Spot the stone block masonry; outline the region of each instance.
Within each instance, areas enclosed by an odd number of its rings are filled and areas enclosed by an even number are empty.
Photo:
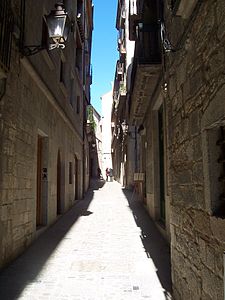
[[[209,179],[211,173],[217,174],[218,163],[215,159],[212,165],[215,170],[210,169],[209,162],[213,152],[217,151],[216,141],[208,145],[208,133],[212,128],[216,129],[225,124],[225,97],[224,88],[225,80],[224,73],[225,57],[224,53],[225,35],[225,26],[223,21],[225,17],[224,2],[219,1],[205,1],[194,11],[191,19],[183,20],[167,14],[168,28],[170,32],[176,33],[181,21],[183,22],[184,36],[181,49],[174,54],[168,54],[169,58],[168,98],[169,140],[170,171],[171,211],[171,238],[172,260],[172,273],[175,300],[191,299],[224,300],[224,294],[223,279],[224,275],[223,264],[223,252],[225,248],[225,238],[224,234],[225,220],[216,216],[212,205],[213,201],[211,195],[216,193],[215,187]],[[174,44],[179,43],[178,38],[172,35]],[[217,102],[218,92],[220,96]]]
[[[65,122],[56,109],[36,83],[31,74],[21,65],[20,66],[12,59],[12,72],[7,80],[7,87],[6,94],[0,102],[1,145],[0,150],[0,247],[0,268],[4,266],[17,256],[35,239],[37,231],[36,224],[37,206],[37,142],[38,134],[45,134],[49,144],[49,149],[48,158],[46,162],[48,173],[48,188],[45,195],[47,204],[42,203],[42,210],[46,207],[43,217],[43,225],[47,226],[53,223],[56,218],[57,170],[57,153],[60,148],[62,155],[62,165],[67,165],[67,160],[76,154],[78,158],[82,159],[82,140],[77,138],[70,126]],[[66,211],[74,202],[74,200],[69,203],[69,197],[65,196],[69,194],[65,180],[64,187],[64,197],[65,201],[63,206]]]

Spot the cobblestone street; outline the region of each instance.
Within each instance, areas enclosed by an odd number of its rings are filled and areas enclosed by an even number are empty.
[[[94,182],[84,200],[79,201],[70,211],[63,216],[34,243],[28,250],[0,274],[0,300],[16,299],[33,300],[37,299],[84,300],[88,299],[93,300],[126,300],[152,299],[156,300],[171,299],[170,267],[169,260],[169,248],[158,232],[142,205],[133,196],[132,192],[124,190],[117,182]]]

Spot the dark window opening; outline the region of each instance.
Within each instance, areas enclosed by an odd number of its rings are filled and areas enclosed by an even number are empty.
[[[11,49],[12,41],[12,37],[13,25],[14,21],[13,18],[13,14],[10,5],[10,1],[6,0],[1,0],[0,3],[0,66],[4,71],[8,71],[10,66]]]
[[[71,84],[70,89],[70,103],[73,108],[74,105],[74,99],[75,95],[74,90],[74,79],[72,78],[70,82],[70,86]]]
[[[218,201],[216,208],[214,212],[214,215],[218,217],[225,218],[225,126],[221,126],[219,129],[219,139],[218,139],[216,144],[220,149],[220,153],[217,161],[219,165],[220,172],[219,174],[218,181],[220,186],[220,190],[221,192],[219,196]]]
[[[76,68],[77,68],[80,79],[82,79],[82,48],[81,48],[78,46],[77,45],[76,52]]]
[[[77,114],[81,113],[80,112],[80,96],[77,96]]]
[[[60,70],[60,82],[64,84],[64,86],[66,82],[65,77],[65,64],[61,59]]]
[[[77,17],[81,16],[82,12],[82,0],[77,0]]]
[[[72,167],[72,162],[69,162],[69,184],[72,184],[73,180],[73,176]]]

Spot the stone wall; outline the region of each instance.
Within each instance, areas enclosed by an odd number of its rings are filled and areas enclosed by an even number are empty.
[[[37,158],[38,136],[42,136],[43,142],[41,167],[43,172],[41,181],[42,229],[46,228],[56,220],[57,216],[57,167],[58,153],[60,152],[61,167],[60,172],[60,195],[61,209],[60,213],[64,212],[74,204],[75,198],[75,188],[79,189],[77,194],[80,199],[89,185],[89,168],[83,173],[83,102],[81,97],[80,112],[76,112],[76,95],[83,96],[83,88],[76,70],[66,70],[72,75],[74,82],[74,103],[70,98],[70,85],[62,87],[60,80],[60,65],[62,60],[69,66],[75,66],[74,41],[72,49],[68,47],[64,54],[59,50],[55,50],[53,55],[46,50],[29,58],[21,57],[16,39],[13,39],[13,47],[10,71],[7,75],[6,93],[0,101],[0,269],[21,253],[39,233],[36,223],[37,210],[36,206],[37,198]],[[36,10],[27,8],[30,15],[26,13],[26,17],[37,25],[42,21],[40,17],[43,13],[44,7],[40,4]],[[75,155],[78,159],[79,177],[76,188],[73,176],[71,184],[69,180],[69,163],[72,163],[72,172],[75,173]],[[36,28],[31,26],[27,28],[28,42],[32,37],[39,38],[35,34]],[[44,9],[54,8],[54,2],[50,1],[49,6]],[[86,143],[86,153],[88,157],[88,144]]]
[[[83,159],[82,154],[83,150],[82,141],[74,132],[73,127],[68,125],[28,73],[21,64],[21,71],[19,74],[11,73],[7,81],[7,91],[0,104],[1,124],[1,174],[0,183],[1,187],[0,194],[1,245],[1,258],[0,265],[2,266],[23,250],[32,240],[35,236],[36,232],[36,183],[37,161],[37,138],[38,134],[43,133],[48,142],[47,157],[46,167],[48,171],[46,184],[48,184],[47,193],[46,225],[50,225],[56,219],[57,169],[57,158],[58,150],[61,150],[62,169],[62,191],[63,211],[67,210],[74,202],[74,193],[68,181],[69,167],[69,162],[74,160],[75,154],[81,162]],[[79,171],[82,179],[82,170]],[[82,180],[80,180],[80,186],[82,186]]]
[[[212,160],[218,150],[216,143],[218,137],[214,142],[210,142],[210,130],[217,130],[225,124],[225,79],[224,75],[225,55],[224,49],[225,43],[225,16],[224,1],[209,1],[200,1],[190,18],[185,20],[179,17],[174,16],[167,10],[166,15],[167,26],[173,45],[180,45],[176,52],[166,54],[166,61],[168,89],[167,102],[167,114],[169,122],[168,134],[169,170],[171,201],[171,242],[173,289],[175,299],[214,299],[223,300],[223,253],[225,245],[225,236],[224,232],[225,224],[224,216],[219,218],[215,213],[213,195],[218,192],[211,180],[217,181],[219,176],[217,159]],[[213,172],[214,178],[210,177]]]

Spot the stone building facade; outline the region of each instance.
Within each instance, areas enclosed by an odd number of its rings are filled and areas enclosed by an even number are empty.
[[[110,91],[103,95],[102,95],[101,99],[102,103],[102,119],[101,123],[102,127],[102,174],[105,179],[106,177],[105,173],[106,168],[112,168],[112,162],[111,143],[112,139],[111,130],[111,119],[112,105],[113,99],[112,94],[112,90],[110,90]]]
[[[169,187],[171,195],[171,235],[172,271],[175,299],[224,299],[224,291],[223,280],[224,276],[223,255],[225,244],[225,236],[224,232],[225,224],[224,196],[225,191],[224,178],[225,173],[224,164],[225,151],[224,147],[225,105],[225,94],[223,69],[224,61],[225,25],[224,21],[225,9],[223,1],[190,1],[189,6],[185,7],[185,1],[180,1],[179,6],[171,2],[170,10],[166,10],[166,24],[175,52],[168,52],[166,56],[166,80],[168,87],[165,98],[168,123],[168,144],[167,148],[169,159]]]
[[[93,106],[90,106],[91,116],[89,122],[89,126],[93,127],[92,128],[90,132],[89,138],[90,144],[90,176],[95,179],[97,178],[101,178],[100,172],[100,170],[102,174],[102,170],[103,172],[102,165],[102,122],[100,114],[97,111]]]
[[[134,146],[134,134],[135,136],[134,128],[130,126],[128,133],[128,97],[131,87],[131,79],[132,61],[134,54],[134,41],[129,40],[129,24],[128,20],[129,14],[129,0],[118,0],[116,23],[116,28],[118,32],[118,48],[117,48],[119,55],[116,67],[113,90],[112,120],[112,154],[114,174],[114,178],[124,186],[132,188],[133,184],[133,176],[135,167]]]
[[[162,233],[171,244],[171,254],[173,289],[174,300],[195,299],[224,299],[224,268],[223,255],[225,244],[224,230],[225,226],[225,187],[224,183],[225,173],[224,165],[225,151],[224,147],[225,129],[225,96],[223,67],[224,63],[225,23],[224,25],[225,9],[223,1],[176,0],[158,1],[140,1],[130,0],[129,18],[128,18],[130,39],[136,41],[131,76],[132,80],[130,93],[126,95],[129,109],[128,119],[129,127],[134,126],[136,134],[136,144],[135,149],[138,171],[145,175],[141,182],[142,188],[136,189],[142,199],[149,213]]]
[[[84,128],[86,103],[90,103],[90,85],[91,81],[90,60],[93,9],[91,1],[64,1],[65,8],[74,24],[67,40],[65,49],[43,50],[29,57],[26,46],[31,45],[42,45],[45,41],[45,23],[43,17],[54,8],[55,1],[39,1],[38,6],[36,1],[15,0],[11,1],[1,1],[3,15],[0,22],[5,23],[8,17],[12,15],[13,25],[8,33],[5,26],[1,26],[1,38],[9,39],[11,47],[8,48],[8,58],[11,64],[7,66],[3,58],[6,53],[4,47],[0,47],[1,60],[0,141],[0,267],[4,266],[23,251],[34,239],[83,196],[88,186],[89,176],[89,145]]]

